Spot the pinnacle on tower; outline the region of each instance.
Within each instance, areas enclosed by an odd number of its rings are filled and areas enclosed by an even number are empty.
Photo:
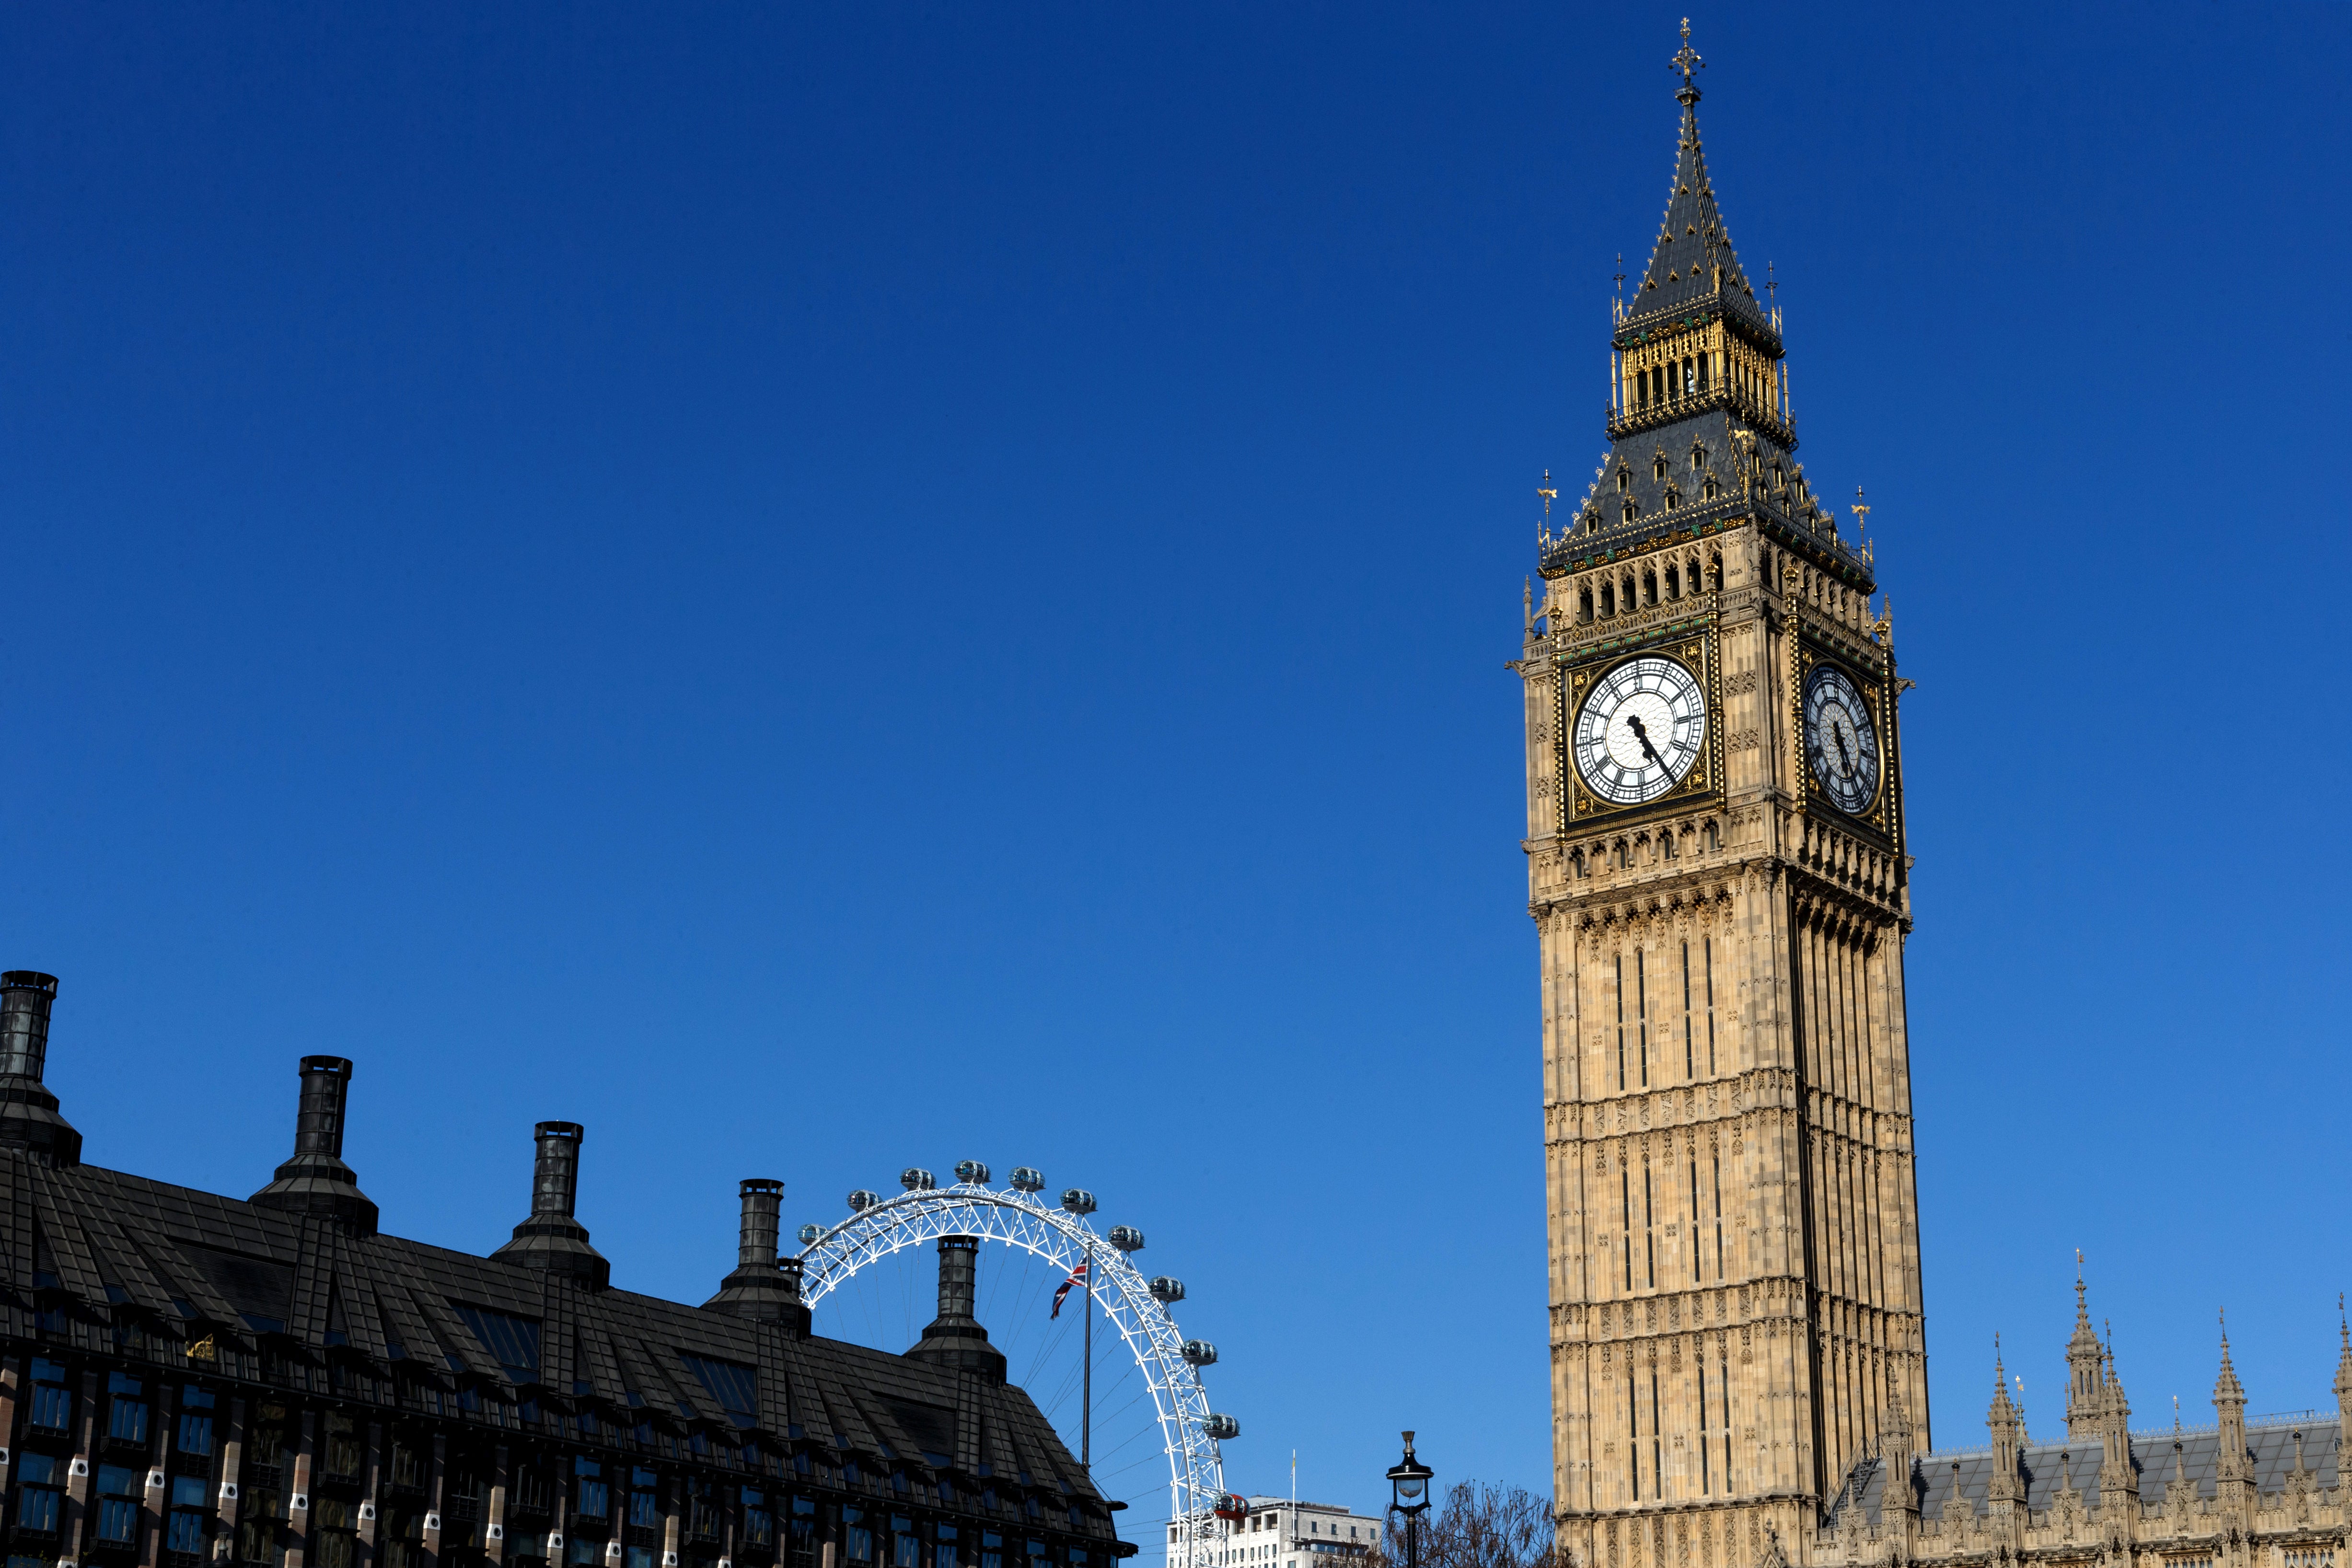
[[[2078,1248],[2075,1289],[2077,1307],[2076,1323],[2066,1350],[2069,1375],[2065,1414],[2068,1439],[2091,1438],[2100,1436],[2105,1401],[2103,1373],[2104,1350],[2087,1315],[2086,1292],[2082,1266],[2082,1255]]]

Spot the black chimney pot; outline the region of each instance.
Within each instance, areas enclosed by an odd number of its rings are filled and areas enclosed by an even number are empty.
[[[515,1227],[512,1238],[490,1254],[494,1258],[546,1270],[585,1289],[604,1289],[610,1285],[610,1263],[588,1243],[589,1232],[574,1217],[580,1146],[585,1131],[576,1122],[544,1121],[534,1127],[537,1144],[530,1216]]]
[[[80,1134],[62,1117],[57,1097],[46,1088],[43,1079],[51,1009],[58,983],[55,976],[30,971],[0,972],[0,1147],[20,1150],[35,1160],[62,1170],[79,1164],[82,1142]]]
[[[365,1237],[377,1232],[379,1209],[357,1186],[355,1174],[341,1159],[346,1100],[354,1065],[348,1059],[324,1055],[301,1058],[296,1144],[293,1157],[277,1168],[273,1181],[251,1197],[250,1203],[288,1212],[324,1214],[337,1219],[350,1234]]]
[[[792,1258],[780,1263],[780,1211],[783,1183],[771,1179],[744,1179],[740,1184],[740,1220],[738,1267],[723,1279],[720,1291],[703,1305],[708,1309],[784,1325],[803,1336],[809,1331],[811,1314],[800,1298],[801,1259]]]
[[[975,1373],[991,1382],[1004,1383],[1007,1372],[1007,1358],[990,1343],[986,1331],[974,1318],[978,1237],[966,1236],[943,1237],[939,1243],[939,1315],[907,1355],[958,1371]]]

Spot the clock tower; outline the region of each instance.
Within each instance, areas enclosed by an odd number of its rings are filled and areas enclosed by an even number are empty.
[[[1675,176],[1647,269],[1613,311],[1606,454],[1582,500],[1545,521],[1520,663],[1527,700],[1529,895],[1541,955],[1555,1486],[1560,1549],[1580,1568],[1740,1568],[1801,1559],[1824,1506],[1857,1458],[1925,1451],[1928,1426],[1903,962],[1909,917],[1895,656],[1857,503],[1853,537],[1798,463],[1780,314],[1745,271],[1719,212],[1700,143],[1696,58],[1685,26]]]

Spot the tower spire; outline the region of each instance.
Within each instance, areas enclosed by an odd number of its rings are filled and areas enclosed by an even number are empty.
[[[2082,1252],[2077,1248],[2077,1276],[2074,1286],[2077,1301],[2076,1321],[2066,1349],[2069,1376],[2065,1415],[2069,1439],[2099,1437],[2106,1402],[2103,1374],[2103,1348],[2088,1316]]]

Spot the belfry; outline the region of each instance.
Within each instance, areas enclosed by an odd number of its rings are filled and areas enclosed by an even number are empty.
[[[1710,182],[1697,121],[1699,61],[1685,29],[1675,65],[1680,115],[1673,180],[1647,268],[1613,312],[1606,449],[1581,500],[1543,526],[1518,671],[1526,683],[1530,906],[1540,940],[1547,1127],[1554,1437],[1561,1548],[1580,1563],[1633,1568],[1794,1562],[1854,1462],[1892,1444],[1925,1450],[1928,1424],[1903,964],[1908,916],[1892,623],[1874,606],[1874,563],[1797,462],[1780,316],[1739,260]]]

